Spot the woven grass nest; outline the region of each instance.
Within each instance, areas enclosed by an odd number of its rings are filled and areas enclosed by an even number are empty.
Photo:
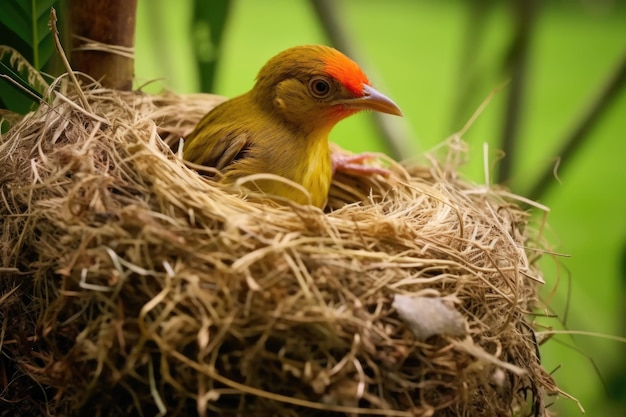
[[[547,416],[543,397],[558,390],[541,365],[529,315],[538,304],[536,289],[543,280],[535,264],[543,249],[536,229],[514,198],[504,190],[470,184],[457,176],[458,162],[465,157],[461,140],[452,139],[419,167],[409,169],[386,159],[391,176],[336,175],[326,211],[278,201],[237,188],[227,188],[186,165],[170,148],[220,99],[209,95],[180,96],[114,92],[93,85],[82,89],[89,105],[81,105],[75,90],[60,82],[51,101],[23,118],[0,138],[1,230],[0,248],[1,390],[1,415],[188,416],[309,416],[332,415],[434,416]]]

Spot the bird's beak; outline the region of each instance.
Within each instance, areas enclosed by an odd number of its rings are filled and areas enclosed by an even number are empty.
[[[346,108],[358,110],[371,110],[384,113],[401,116],[403,115],[399,107],[390,99],[369,85],[363,85],[363,96],[349,99],[339,100],[335,103],[344,105]]]

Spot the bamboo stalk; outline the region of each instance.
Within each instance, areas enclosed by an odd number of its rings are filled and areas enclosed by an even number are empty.
[[[71,0],[69,6],[72,31],[72,45],[71,62],[74,69],[87,74],[102,83],[104,87],[120,90],[131,90],[134,71],[134,46],[137,0]]]

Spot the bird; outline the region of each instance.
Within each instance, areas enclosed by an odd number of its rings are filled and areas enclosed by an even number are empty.
[[[356,63],[338,50],[324,45],[302,45],[286,49],[270,59],[259,71],[253,88],[246,93],[225,101],[208,112],[183,141],[183,159],[196,164],[213,167],[222,173],[221,182],[230,183],[254,174],[273,174],[299,184],[300,188],[270,176],[257,176],[245,185],[250,188],[302,204],[310,204],[321,208],[325,206],[333,174],[338,169],[366,171],[367,167],[355,167],[352,161],[362,161],[362,156],[333,156],[329,147],[328,136],[332,128],[341,120],[360,111],[367,110],[402,116],[402,111],[394,102],[373,87],[364,73]]]

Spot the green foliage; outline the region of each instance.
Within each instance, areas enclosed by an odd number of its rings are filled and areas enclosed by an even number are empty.
[[[48,22],[50,14],[50,8],[54,6],[57,0],[3,0],[2,13],[0,13],[0,34],[4,38],[9,32],[18,37],[21,42],[16,42],[16,48],[21,54],[30,59],[36,69],[41,69],[53,53],[54,48],[51,34],[48,28]]]
[[[43,96],[39,91],[37,91],[29,81],[37,77],[41,78],[35,84],[44,87],[46,83],[42,80],[40,75],[21,54],[15,50],[6,46],[0,45],[0,108],[5,108],[14,112],[21,113],[25,113],[29,111],[33,103],[38,103]]]
[[[22,113],[28,111],[34,102],[38,102],[41,97],[42,89],[46,84],[33,73],[41,70],[51,58],[54,51],[53,39],[48,27],[50,8],[58,4],[59,0],[3,0],[0,9],[0,37],[9,49],[3,49],[0,54],[0,107]],[[32,65],[24,65],[25,60]]]

